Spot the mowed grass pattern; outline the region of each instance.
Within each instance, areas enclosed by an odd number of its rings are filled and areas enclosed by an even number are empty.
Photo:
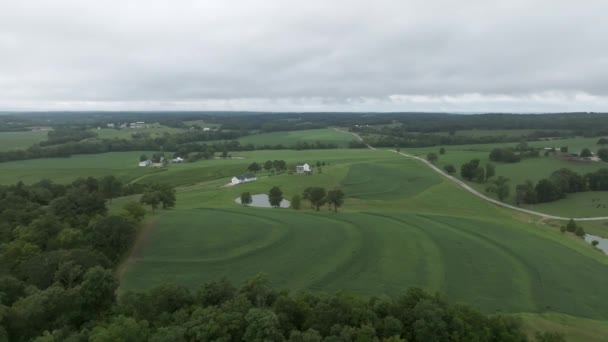
[[[330,166],[323,174],[303,177],[284,175],[265,178],[253,183],[233,188],[193,187],[178,192],[178,209],[159,213],[147,240],[137,252],[122,280],[123,289],[147,288],[166,282],[173,282],[195,287],[206,281],[224,276],[237,283],[260,273],[267,273],[274,285],[294,290],[337,291],[345,290],[366,295],[397,295],[413,285],[447,294],[451,300],[471,304],[487,312],[556,312],[602,319],[608,318],[608,306],[601,300],[608,295],[608,261],[579,239],[570,239],[545,227],[513,220],[506,211],[489,205],[427,170],[420,162],[395,156],[389,160],[380,152],[382,158],[373,162],[356,161]],[[310,184],[329,186],[338,179],[349,198],[345,207],[338,215],[328,211],[313,212],[306,203],[301,211],[242,207],[231,200],[242,191],[264,192],[273,184],[279,184],[289,194],[297,193]]]

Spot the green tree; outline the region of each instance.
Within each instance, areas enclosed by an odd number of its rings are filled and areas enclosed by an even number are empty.
[[[269,171],[273,168],[273,162],[271,160],[267,160],[263,165],[264,170]]]
[[[243,192],[241,195],[240,200],[241,198],[241,204],[244,205],[248,205],[252,203],[252,196],[250,192]]]
[[[252,162],[247,168],[248,171],[256,173],[261,170],[261,169],[260,165],[256,162]]]
[[[446,151],[444,147],[441,147],[439,150],[439,154],[442,155],[444,155]]]
[[[335,189],[337,190],[331,190],[327,192],[327,202],[334,206],[334,211],[337,212],[339,207],[341,207],[344,202],[344,198],[345,194],[339,189]]]
[[[477,170],[479,167],[479,159],[475,159],[463,164],[461,167],[461,174],[462,178],[464,178],[468,180],[472,180],[476,176]]]
[[[566,230],[573,233],[576,231],[577,227],[577,226],[576,222],[572,219],[571,218],[566,226]]]
[[[602,161],[607,162],[608,162],[608,148],[601,148],[597,151],[597,155]]]
[[[563,195],[560,190],[554,183],[547,179],[541,179],[537,184],[535,188],[536,192],[537,200],[540,203],[549,202],[554,201],[563,197]]]
[[[429,162],[434,163],[438,160],[438,158],[437,154],[431,152],[427,154],[426,158]]]
[[[316,209],[317,212],[321,206],[325,204],[326,198],[326,194],[327,194],[325,189],[320,187],[313,187],[309,189],[306,189],[310,191],[307,193],[305,189],[305,192],[303,196],[304,197],[306,197]]]
[[[499,199],[501,201],[502,201],[508,197],[510,193],[510,188],[508,184],[509,180],[508,178],[501,176],[500,175],[497,179],[493,180],[491,184],[486,190],[488,192],[495,193]]]
[[[152,209],[153,214],[158,207],[161,202],[159,192],[152,190],[146,190],[148,191],[144,192],[140,200],[141,203],[148,205],[152,208]]]
[[[449,164],[444,166],[444,170],[449,174],[453,174],[456,173],[456,169],[453,164]]]
[[[533,183],[528,179],[524,184],[520,184],[516,186],[516,204],[519,205],[523,203],[532,204],[537,202],[536,191]]]
[[[101,326],[96,326],[91,332],[89,339],[92,342],[143,342],[148,341],[148,336],[150,332],[147,322],[138,322],[132,318],[120,315],[113,318],[109,324]]]
[[[102,178],[99,182],[99,189],[103,196],[111,201],[113,197],[119,197],[122,193],[122,183],[113,175],[109,175]]]
[[[243,341],[248,342],[280,341],[284,339],[280,330],[279,320],[276,314],[270,310],[257,308],[254,308],[249,311],[245,317],[247,324],[247,328],[243,336]]]
[[[536,332],[534,341],[537,342],[566,342],[566,340],[563,334],[556,332]]]
[[[132,223],[127,219],[121,216],[107,216],[94,223],[88,228],[87,239],[91,246],[105,254],[110,259],[117,262],[121,256],[130,248],[135,238],[136,230]]]
[[[123,210],[126,216],[132,219],[136,222],[141,222],[145,216],[146,212],[145,208],[143,207],[141,203],[134,201],[129,201],[123,206]]]
[[[580,157],[592,157],[592,153],[589,148],[583,148],[581,152],[580,153]]]
[[[301,196],[296,194],[292,197],[290,206],[292,209],[299,210],[301,207]]]
[[[147,161],[149,159],[147,155],[146,154],[142,154],[143,155],[140,155],[139,159],[140,163],[142,161]]]
[[[599,241],[597,240],[593,240],[591,244],[593,245],[591,246],[597,247],[597,246],[599,243]]]
[[[269,190],[268,199],[271,206],[276,208],[280,207],[281,203],[283,199],[283,192],[276,186],[275,186]]]
[[[475,181],[481,183],[485,182],[485,171],[483,167],[477,167],[474,172],[474,177]]]
[[[580,237],[584,237],[586,234],[584,230],[581,226],[577,226],[577,227],[575,231],[575,235]]]
[[[486,179],[488,179],[494,176],[495,174],[495,166],[492,164],[487,162],[485,172]]]

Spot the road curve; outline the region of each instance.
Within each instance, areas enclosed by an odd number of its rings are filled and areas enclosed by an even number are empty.
[[[391,151],[405,157],[419,160],[441,175],[452,181],[464,189],[480,198],[485,200],[498,206],[536,216],[546,219],[563,220],[569,220],[572,218],[552,215],[547,214],[514,206],[489,197],[473,188],[459,179],[448,174],[427,160],[423,158],[405,153],[394,150],[389,150]],[[595,221],[608,220],[608,216],[604,216],[602,217],[593,217],[573,218],[577,221]],[[335,128],[336,131],[352,134],[356,139],[365,143],[367,147],[373,150],[377,150],[367,143],[356,133],[342,130]]]

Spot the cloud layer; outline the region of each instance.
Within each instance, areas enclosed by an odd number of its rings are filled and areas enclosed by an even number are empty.
[[[147,109],[310,111],[531,111],[608,111],[608,23],[605,19],[608,2],[590,0],[580,4],[569,1],[416,1],[284,1],[280,0],[204,1],[135,0],[131,1],[45,0],[7,0],[0,3],[0,109],[101,109]]]

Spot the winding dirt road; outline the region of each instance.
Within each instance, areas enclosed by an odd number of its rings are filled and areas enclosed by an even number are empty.
[[[464,182],[448,174],[427,160],[423,158],[405,153],[394,150],[389,150],[391,151],[405,157],[419,160],[441,175],[452,181],[467,191],[482,199],[499,206],[513,210],[536,216],[546,219],[561,220],[569,220],[572,218],[552,215],[547,214],[514,206],[489,197],[481,193]],[[342,130],[335,128],[336,131],[353,135],[356,139],[365,143],[367,147],[373,150],[377,150],[367,143],[356,133]],[[573,218],[577,221],[595,221],[608,220],[608,216],[604,216],[602,217],[593,217]]]

